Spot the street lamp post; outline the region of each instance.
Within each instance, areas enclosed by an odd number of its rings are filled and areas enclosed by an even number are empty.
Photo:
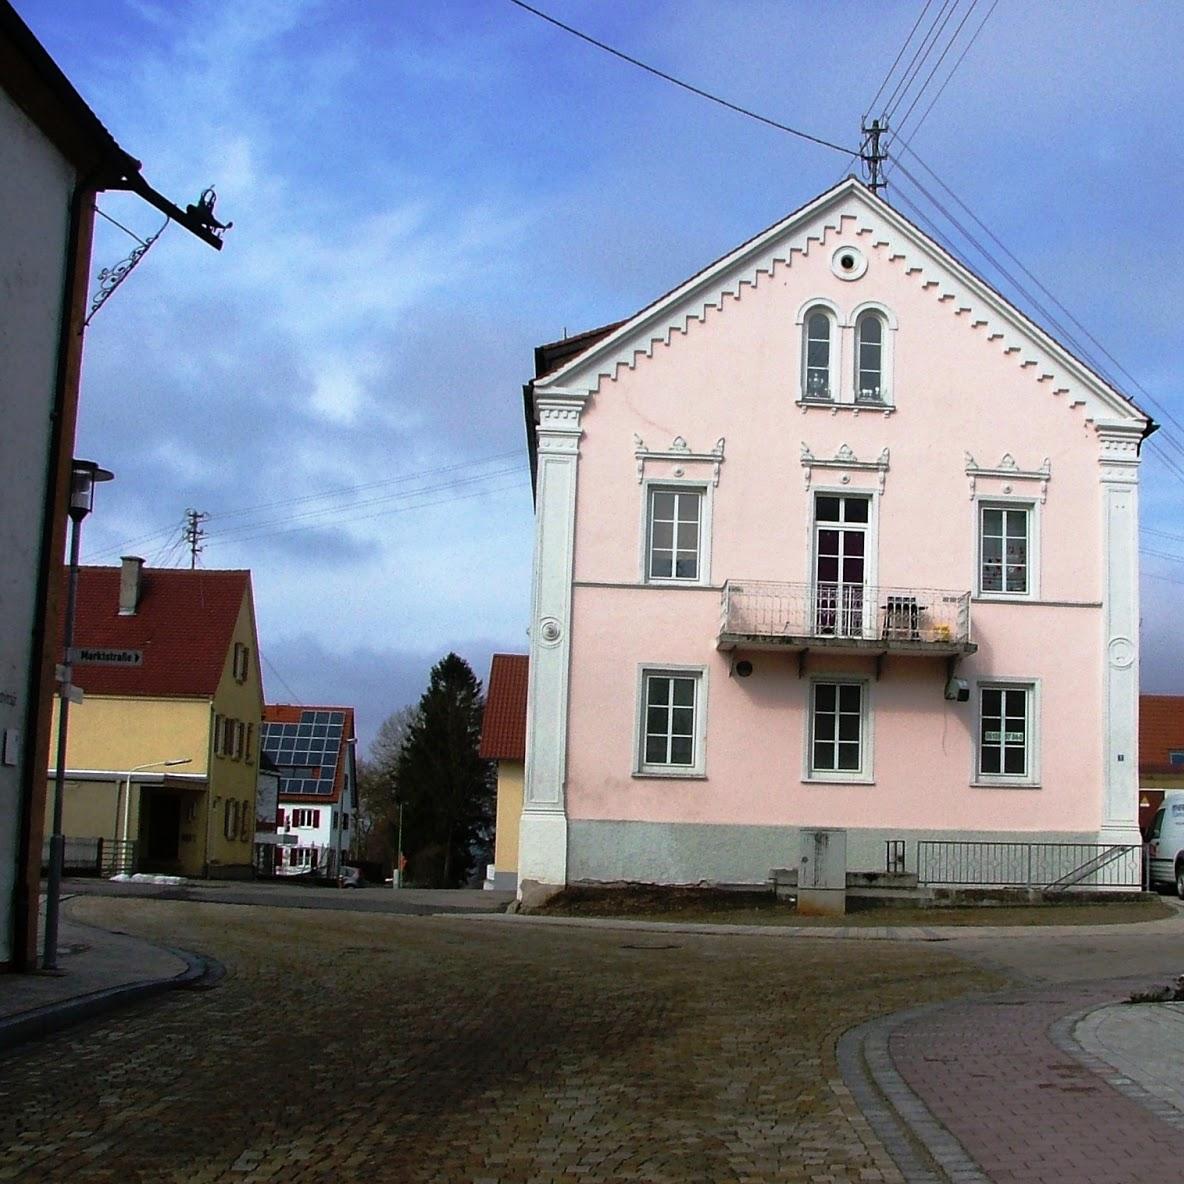
[[[130,805],[130,796],[133,774],[139,772],[158,767],[171,767],[192,763],[192,757],[185,757],[150,762],[134,767],[123,774],[124,787],[122,819],[122,835],[125,848],[128,840]],[[120,832],[119,822],[120,814],[120,805],[117,781],[116,814],[114,833],[117,853],[119,852]],[[126,852],[121,852],[120,865],[121,870],[126,871],[124,864]]]
[[[69,706],[75,692],[72,682],[74,621],[77,593],[81,524],[93,508],[95,484],[113,479],[114,474],[93,462],[75,459],[72,466],[69,511],[71,533],[67,598],[63,632],[64,656],[60,681],[57,750],[48,883],[47,888],[42,969],[53,971],[57,969],[57,942],[62,873],[64,861],[64,839],[62,821]]]
[[[396,861],[394,885],[397,889],[402,889],[403,869],[403,814],[404,804],[401,799],[398,803],[398,820]]]

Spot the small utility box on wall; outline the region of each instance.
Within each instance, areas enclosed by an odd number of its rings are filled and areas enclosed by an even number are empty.
[[[803,828],[800,832],[797,897],[797,911],[803,915],[820,916],[841,916],[845,914],[847,861],[846,856],[846,830],[830,828]]]

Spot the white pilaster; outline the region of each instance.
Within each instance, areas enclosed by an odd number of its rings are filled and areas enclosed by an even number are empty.
[[[1138,531],[1138,484],[1139,444],[1145,427],[1142,422],[1100,420],[1095,424],[1099,441],[1103,558],[1103,794],[1100,842],[1139,844],[1138,803],[1139,594]]]
[[[582,392],[536,392],[537,433],[536,512],[527,719],[526,762],[523,807],[520,826],[518,883],[520,896],[527,882],[559,887],[565,885],[567,866],[567,821],[565,809],[565,785],[573,557],[581,411],[586,397]]]

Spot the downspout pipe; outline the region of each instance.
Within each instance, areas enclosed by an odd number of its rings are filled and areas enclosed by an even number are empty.
[[[38,577],[26,695],[24,768],[20,784],[17,870],[12,902],[12,960],[15,971],[37,969],[37,914],[44,821],[52,695],[56,655],[49,652],[51,595],[56,610],[56,589],[64,547],[81,359],[94,200],[106,170],[99,168],[84,175],[76,182],[70,203],[48,455],[46,459],[46,494],[39,552]]]

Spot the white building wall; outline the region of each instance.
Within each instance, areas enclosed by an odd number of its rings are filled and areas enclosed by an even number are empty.
[[[27,732],[31,639],[37,609],[36,598],[58,347],[66,266],[70,203],[75,177],[69,165],[4,92],[0,91],[0,471],[4,476],[4,493],[0,503],[0,902],[0,962],[12,958],[11,909],[18,841],[20,788],[25,762],[34,759],[33,738]]]

